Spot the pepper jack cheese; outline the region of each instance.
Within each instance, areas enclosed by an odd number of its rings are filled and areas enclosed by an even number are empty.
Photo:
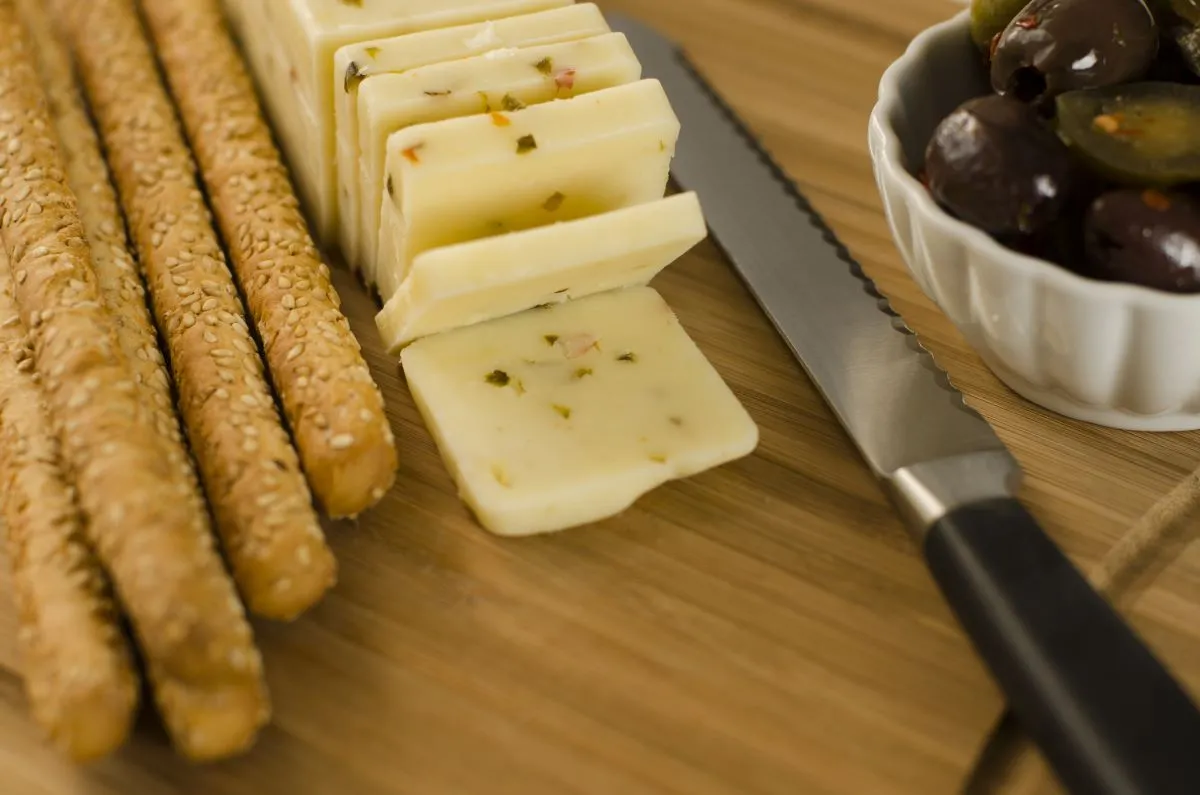
[[[334,52],[344,46],[365,40],[518,15],[572,4],[570,0],[224,0],[224,5],[258,81],[261,94],[295,176],[302,197],[320,239],[327,243],[335,241],[338,216],[335,172],[334,89]]]
[[[655,290],[641,287],[610,292],[419,340],[403,352],[402,361],[411,392],[464,499],[484,527],[499,535],[519,536],[556,531],[614,516],[661,483],[700,472],[752,453],[758,442],[758,428]]]
[[[335,84],[341,75],[340,85],[335,85],[335,128],[337,135],[336,173],[339,191],[338,202],[340,241],[344,258],[357,269],[363,247],[373,254],[376,238],[375,229],[364,240],[358,235],[363,223],[357,190],[360,158],[359,137],[359,89],[379,76],[402,73],[425,66],[464,59],[500,49],[535,46],[602,35],[611,31],[598,8],[591,2],[498,20],[426,31],[364,42],[343,47],[336,52],[334,62]]]
[[[388,198],[383,202],[379,230],[378,289],[386,302],[396,292],[415,256],[434,248],[580,218],[663,198],[680,125],[658,80],[642,81],[516,111],[476,115],[405,128],[389,137],[385,188]]]
[[[698,197],[691,192],[578,220],[432,250],[417,257],[407,279],[377,317],[377,324],[390,354],[421,337],[471,325],[535,307],[583,297],[611,289],[644,284],[705,237],[707,232]]]
[[[612,33],[583,40],[517,49],[495,50],[481,56],[428,66],[402,74],[381,76],[367,82],[360,90],[360,153],[357,206],[352,206],[342,219],[343,226],[356,214],[360,220],[360,240],[377,240],[388,136],[408,126],[476,114],[517,110],[528,105],[575,96],[640,80],[641,66],[623,33]],[[376,246],[368,247],[359,262],[368,283],[376,283]],[[492,122],[503,124],[505,116],[492,116]]]

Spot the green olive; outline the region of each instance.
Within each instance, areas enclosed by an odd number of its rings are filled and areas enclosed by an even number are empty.
[[[1058,134],[1070,149],[1095,172],[1117,183],[1138,187],[1167,187],[1200,180],[1200,137],[1195,133],[1200,127],[1200,86],[1161,82],[1143,82],[1063,93],[1056,98]]]
[[[970,11],[970,26],[971,36],[976,45],[985,52],[989,50],[994,37],[1005,29],[1009,23],[1027,4],[1030,0],[972,0]]]

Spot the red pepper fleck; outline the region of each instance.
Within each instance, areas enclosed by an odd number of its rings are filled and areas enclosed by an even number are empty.
[[[425,145],[423,144],[417,144],[402,151],[403,156],[412,163],[417,164],[421,161],[416,153]]]
[[[1142,200],[1145,205],[1151,209],[1164,212],[1170,209],[1171,205],[1171,201],[1165,194],[1157,190],[1151,189],[1147,189],[1142,194]]]
[[[576,74],[576,70],[572,68],[561,71],[555,75],[555,80],[556,86],[561,89],[571,90],[574,87]]]
[[[991,61],[994,57],[1002,36],[1002,32],[1000,32],[995,34],[991,40],[988,53],[988,60]]]
[[[506,127],[511,125],[511,122],[509,118],[503,114],[498,112],[492,112],[490,115],[494,125],[500,127]]]
[[[1029,16],[1018,19],[1014,23],[1017,27],[1027,30],[1036,28],[1039,24],[1039,18],[1034,14],[1029,15]]]

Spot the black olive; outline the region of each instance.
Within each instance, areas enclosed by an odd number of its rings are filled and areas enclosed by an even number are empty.
[[[1042,102],[1069,90],[1107,86],[1142,78],[1154,62],[1159,46],[1159,35],[1155,18],[1143,0],[1032,0],[1008,25],[1000,35],[992,57],[991,80],[995,91],[1028,102]]]
[[[1032,234],[1054,223],[1069,196],[1076,177],[1074,164],[1067,148],[1029,106],[1007,97],[991,95],[967,101],[941,122],[927,148],[925,170],[928,187],[935,200],[960,219],[996,236]]]
[[[1100,278],[1140,285],[1174,293],[1200,293],[1200,203],[1181,192],[1165,192],[1154,189],[1120,189],[1105,194],[1094,201],[1087,214],[1084,231],[1086,257],[1091,270]]]

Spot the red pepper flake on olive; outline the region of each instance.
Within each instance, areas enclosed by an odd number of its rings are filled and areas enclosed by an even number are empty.
[[[1097,198],[1089,208],[1084,227],[1085,250],[1089,268],[1097,277],[1177,293],[1200,293],[1200,203],[1188,196],[1178,192],[1127,188],[1111,191]]]

